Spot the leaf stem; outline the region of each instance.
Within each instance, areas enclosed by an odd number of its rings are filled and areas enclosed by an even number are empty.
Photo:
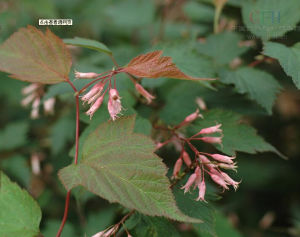
[[[80,129],[79,122],[79,94],[77,93],[78,91],[72,82],[67,77],[67,81],[70,85],[74,91],[76,95],[75,97],[76,105],[76,128],[75,147],[75,154],[74,163],[76,164],[78,163],[79,147],[79,127]],[[70,196],[71,192],[70,190],[67,192],[65,204],[64,215],[59,229],[56,235],[56,237],[60,237],[68,216],[69,205],[70,201]]]

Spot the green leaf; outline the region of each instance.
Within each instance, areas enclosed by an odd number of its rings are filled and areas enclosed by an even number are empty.
[[[256,130],[248,125],[240,123],[241,117],[237,114],[230,111],[220,110],[215,109],[207,112],[203,113],[204,119],[202,120],[197,120],[192,126],[192,133],[194,134],[198,132],[203,128],[215,125],[217,123],[222,123],[223,134],[224,134],[222,146],[216,145],[217,149],[229,155],[234,155],[238,151],[254,154],[258,152],[273,152],[280,156],[284,158],[284,156],[274,147],[268,143],[262,138],[257,134]]]
[[[32,172],[31,171],[31,167],[28,165],[26,157],[21,156],[17,155],[17,156],[10,157],[6,159],[2,160],[0,160],[0,169],[2,169],[11,177],[16,178],[16,182],[17,181],[21,184],[26,187],[29,187]],[[18,172],[15,171],[17,170]]]
[[[44,237],[51,237],[56,236],[58,230],[61,224],[61,221],[52,219],[51,219],[47,221],[45,227],[42,231]],[[63,229],[62,234],[63,237],[72,237],[76,236],[75,234],[75,230],[74,226],[67,221]]]
[[[215,213],[215,234],[213,235],[209,233],[206,233],[198,232],[200,237],[221,237],[225,236],[236,237],[242,237],[242,235],[236,230],[234,228],[227,218],[220,212],[218,211],[216,212]]]
[[[163,55],[171,57],[173,61],[180,70],[184,73],[192,77],[211,78],[215,78],[215,69],[212,61],[201,55],[197,54],[193,43],[189,42],[179,42],[181,43],[167,44],[159,44],[156,48],[163,50]],[[197,81],[197,83],[201,84],[212,89],[213,89],[209,82],[205,81]]]
[[[24,121],[19,121],[21,122],[16,122],[10,123],[1,131],[0,132],[0,150],[5,150],[14,149],[26,144],[27,140],[28,125],[29,124]]]
[[[244,0],[242,6],[242,14],[243,20],[248,29],[254,34],[262,38],[263,40],[267,40],[271,38],[277,38],[283,36],[287,32],[293,29],[300,20],[300,14],[299,16],[300,6],[300,1],[296,0],[283,1],[281,0],[258,0],[254,1],[250,0]]]
[[[71,57],[63,41],[55,35],[48,29],[45,34],[32,26],[28,26],[27,28],[22,28],[7,39],[0,47],[0,70],[12,74],[11,77],[24,81],[41,83],[46,84],[53,84],[65,81],[68,79],[68,75],[72,64]]]
[[[180,182],[180,184],[176,185],[173,190],[175,197],[177,203],[181,211],[187,215],[192,217],[202,219],[204,223],[198,224],[193,224],[196,231],[200,233],[207,233],[211,235],[211,236],[215,236],[215,211],[213,207],[208,203],[197,201],[195,201],[197,197],[198,193],[199,192],[192,191],[194,192],[188,194],[184,194],[183,190],[179,187],[183,186],[184,182]]]
[[[54,154],[58,154],[64,147],[69,141],[73,141],[75,133],[75,120],[68,117],[63,117],[56,122],[52,128],[51,133],[51,148]]]
[[[298,89],[300,89],[300,50],[299,43],[294,45],[293,47],[288,47],[282,44],[271,42],[266,42],[264,45],[264,49],[263,53],[268,56],[274,58],[278,59],[286,74],[292,77],[293,81]]]
[[[189,1],[185,4],[183,9],[185,14],[191,19],[195,21],[205,22],[209,22],[209,23],[213,22],[214,16],[214,10],[213,6],[193,1]]]
[[[238,92],[242,94],[247,94],[251,99],[255,101],[264,108],[265,108],[268,113],[272,115],[272,107],[275,101],[276,97],[282,87],[280,85],[272,75],[263,71],[256,69],[248,67],[244,67],[236,70],[235,71],[223,70],[220,73],[220,79],[223,83],[228,84],[234,84]]]
[[[87,38],[74,37],[76,38],[70,39],[63,39],[64,43],[76,46],[78,46],[82,47],[87,48],[101,52],[103,52],[109,55],[112,55],[112,53],[110,49],[107,46],[100,42],[95,40],[85,39]]]
[[[230,63],[233,59],[239,56],[248,50],[248,47],[240,46],[239,47],[239,42],[242,41],[242,36],[234,32],[223,32],[225,33],[214,34],[207,37],[206,42],[202,43],[198,43],[197,48],[198,52],[204,55],[211,57],[217,65],[222,65]]]
[[[76,186],[81,185],[90,191],[112,202],[117,202],[130,209],[135,209],[144,214],[154,216],[164,216],[173,219],[183,221],[198,222],[201,220],[190,218],[181,213],[177,207],[173,196],[169,186],[170,184],[166,176],[166,168],[159,157],[154,154],[154,145],[150,138],[143,135],[133,133],[135,116],[121,118],[114,122],[110,122],[102,124],[92,133],[87,138],[83,146],[83,152],[80,165],[71,165],[63,169],[59,172],[59,176],[68,191]]]
[[[180,235],[174,226],[166,218],[160,217],[151,217],[142,215],[137,213],[136,215],[130,218],[138,220],[137,224],[134,227],[133,231],[129,231],[133,236],[146,237],[164,237],[168,236],[175,237],[180,237]]]
[[[41,218],[41,211],[39,207],[32,197],[24,190],[23,190],[16,184],[10,181],[8,177],[4,173],[0,171],[0,223],[0,236],[3,237],[17,236],[28,237],[33,237],[39,235],[39,226]]]
[[[85,233],[87,236],[91,236],[100,231],[105,229],[109,226],[113,224],[114,219],[116,215],[115,216],[116,211],[116,207],[111,205],[109,207],[105,208],[101,208],[98,212],[89,214],[88,216],[87,223],[84,229],[85,229]]]
[[[153,1],[145,0],[132,0],[128,1],[117,1],[112,4],[105,9],[105,14],[110,20],[110,24],[117,27],[115,31],[119,32],[120,31],[131,31],[137,28],[145,27],[153,22],[154,17],[155,13],[155,6]]]

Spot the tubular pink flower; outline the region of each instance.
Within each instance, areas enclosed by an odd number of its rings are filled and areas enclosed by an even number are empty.
[[[98,74],[93,72],[88,72],[86,73],[75,71],[75,78],[78,79],[93,79],[98,77]]]
[[[188,192],[190,188],[193,184],[195,181],[197,177],[197,176],[194,172],[189,178],[187,182],[181,189],[184,189],[184,193]]]
[[[203,179],[199,185],[198,183],[199,195],[198,193],[198,198],[195,200],[198,201],[200,200],[206,202],[205,197],[206,189],[206,185],[204,180]]]
[[[198,108],[195,112],[187,116],[184,120],[185,123],[190,123],[197,119],[199,116],[199,110]]]
[[[178,175],[178,174],[180,171],[182,164],[182,159],[180,158],[178,159],[177,160],[174,166],[173,172],[173,176],[175,179]]]
[[[95,100],[96,99],[100,96],[100,94],[102,91],[105,85],[101,82],[100,82],[96,84],[90,89],[91,90],[87,93],[81,98],[83,102],[88,102],[92,103],[90,101],[92,98]],[[95,96],[97,95],[97,97],[95,98],[93,98]]]
[[[217,144],[221,144],[222,142],[222,137],[201,137],[200,140],[202,140],[204,142],[214,144],[212,143]]]
[[[33,119],[37,119],[39,116],[39,112],[40,98],[38,97],[36,98],[35,98],[32,104],[32,108],[30,117]]]
[[[229,175],[224,172],[221,172],[221,174],[223,177],[225,181],[226,182],[231,185],[232,185],[235,190],[237,189],[239,184],[241,183],[239,182],[238,182],[232,179]]]
[[[219,167],[223,169],[233,170],[236,171],[237,165],[236,167],[236,163],[231,164],[219,163],[218,166]]]
[[[206,103],[205,102],[201,97],[197,97],[196,100],[196,102],[200,109],[205,110],[207,109]]]
[[[188,168],[189,167],[190,167],[192,163],[191,159],[189,155],[186,151],[183,151],[182,157],[184,162]]]
[[[155,100],[155,96],[152,95],[146,90],[138,83],[135,83],[135,87],[138,92],[147,99],[147,103],[149,104],[151,103],[154,98]]]
[[[33,93],[31,94],[30,94],[23,99],[22,98],[21,105],[25,107],[27,106],[35,99],[36,95]]]
[[[90,108],[86,113],[86,114],[90,116],[90,120],[91,119],[95,112],[99,109],[102,104],[104,97],[105,94],[104,94],[100,96]]]
[[[121,104],[120,97],[117,90],[115,89],[110,89],[109,93],[108,110],[111,118],[114,120],[116,119],[118,114],[121,112],[122,108]]]
[[[235,159],[235,157],[231,157],[219,154],[210,154],[211,157],[217,161],[229,164],[233,164],[233,159]]]
[[[22,94],[25,95],[29,94],[33,92],[37,89],[38,89],[39,85],[38,83],[31,83],[31,84],[27,86],[22,89]]]
[[[202,134],[210,134],[214,133],[219,132],[221,133],[222,131],[223,130],[219,128],[223,125],[221,124],[219,124],[214,126],[206,128],[200,130],[200,132],[198,132],[195,136]]]
[[[46,100],[43,102],[44,110],[45,114],[54,114],[55,100],[55,98],[53,97],[51,98],[50,98]]]
[[[216,168],[217,166],[210,161],[206,156],[200,154],[199,157],[200,160],[202,164],[210,169]]]
[[[195,112],[187,116],[180,124],[175,127],[178,128],[179,128],[188,124],[192,122],[198,118],[199,117],[203,118],[203,116],[199,113],[199,109],[198,108]]]
[[[229,190],[227,189],[229,189],[226,182],[218,175],[212,174],[210,176],[213,181],[217,184],[224,188],[225,189]]]
[[[200,174],[202,174],[201,170],[199,166],[197,166],[194,173],[196,174],[196,179],[194,183],[194,189],[200,184],[202,180],[202,175]]]

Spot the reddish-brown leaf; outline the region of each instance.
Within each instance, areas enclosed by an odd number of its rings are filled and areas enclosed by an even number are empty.
[[[0,70],[11,74],[11,77],[21,80],[31,82],[37,82],[45,84],[52,84],[66,81],[72,64],[71,57],[63,41],[55,35],[48,29],[47,29],[45,34],[32,26],[28,26],[27,28],[22,28],[7,39],[0,47]]]
[[[154,78],[158,78],[162,77],[189,80],[215,80],[210,78],[200,78],[189,76],[185,74],[178,68],[176,66],[172,61],[172,57],[162,56],[163,52],[160,50],[140,55],[131,60],[127,66],[121,69],[123,72],[127,72],[134,76],[139,77]]]

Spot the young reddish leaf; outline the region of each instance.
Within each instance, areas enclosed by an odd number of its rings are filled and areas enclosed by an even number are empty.
[[[11,74],[11,77],[21,80],[31,82],[37,82],[45,84],[52,84],[66,81],[72,64],[71,57],[63,41],[55,35],[48,29],[47,29],[45,34],[32,26],[28,26],[27,28],[22,28],[7,39],[0,47],[0,70]]]
[[[162,56],[163,52],[160,50],[140,55],[131,60],[127,66],[121,70],[130,74],[137,77],[156,78],[162,77],[189,80],[215,80],[210,78],[198,78],[189,76],[185,74],[178,68],[176,66],[172,61],[171,57]]]

